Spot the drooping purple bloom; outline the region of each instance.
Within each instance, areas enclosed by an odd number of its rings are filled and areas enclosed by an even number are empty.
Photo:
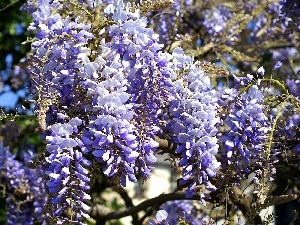
[[[222,151],[224,156],[222,166],[224,170],[230,167],[235,171],[240,179],[246,177],[251,171],[250,167],[253,167],[258,162],[264,158],[266,150],[265,144],[267,139],[267,136],[271,128],[270,122],[266,116],[264,111],[263,100],[263,95],[256,85],[251,86],[240,98],[239,95],[232,105],[232,114],[231,112],[224,121],[228,125],[229,129],[221,138],[223,145]]]
[[[62,123],[57,123],[50,126],[50,134],[46,138],[48,143],[46,147],[49,155],[46,159],[48,164],[48,168],[45,173],[48,177],[48,180],[46,184],[49,192],[49,201],[52,205],[52,210],[47,213],[47,218],[56,218],[57,222],[62,223],[73,222],[71,223],[81,224],[82,219],[89,217],[87,213],[89,207],[85,202],[91,198],[87,193],[90,188],[89,184],[90,180],[87,168],[91,166],[91,162],[88,160],[80,149],[85,145],[76,135],[79,128],[82,122],[79,118],[73,118],[68,123],[60,124]],[[72,216],[64,214],[68,210],[74,213]]]
[[[218,151],[218,147],[216,135],[217,131],[216,125],[218,122],[216,98],[215,94],[210,85],[210,81],[203,71],[193,63],[192,59],[184,54],[182,49],[178,48],[173,51],[173,58],[172,65],[175,71],[180,74],[173,78],[173,85],[172,90],[174,94],[170,99],[169,113],[170,115],[170,121],[167,127],[174,141],[178,145],[176,152],[181,156],[178,164],[182,169],[182,178],[179,184],[188,186],[186,192],[187,198],[199,193],[197,186],[203,184],[209,190],[215,190],[214,185],[210,182],[210,178],[215,176],[220,164],[216,159],[216,155]]]
[[[111,26],[107,31],[111,39],[107,44],[104,40],[99,44],[103,54],[97,57],[92,63],[86,56],[82,55],[84,66],[79,74],[82,79],[79,85],[88,90],[87,94],[92,98],[92,106],[89,121],[88,129],[86,133],[86,140],[90,140],[93,154],[99,162],[103,164],[105,176],[121,176],[121,185],[126,186],[126,178],[135,183],[137,173],[146,178],[150,176],[151,167],[156,161],[154,153],[158,145],[153,136],[160,131],[158,118],[161,107],[167,102],[167,92],[165,86],[171,85],[169,79],[170,74],[167,64],[167,58],[159,51],[162,47],[158,42],[158,37],[151,28],[146,28],[147,23],[146,18],[141,18],[138,11],[132,12],[120,1],[118,4],[111,4],[104,11],[115,19],[116,24]]]

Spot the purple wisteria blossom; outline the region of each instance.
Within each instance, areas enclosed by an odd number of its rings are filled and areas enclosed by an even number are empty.
[[[275,134],[279,138],[285,137],[285,138],[291,142],[288,145],[293,151],[294,149],[299,156],[300,150],[300,146],[299,142],[297,138],[299,134],[300,120],[300,116],[298,111],[293,109],[293,104],[289,103],[287,103],[285,108],[283,111],[284,116],[285,115],[286,119],[283,124],[280,124],[281,129],[275,132]],[[300,80],[296,79],[293,79],[289,78],[291,79],[286,79],[286,85],[289,92],[295,99],[299,99],[300,95]]]
[[[300,17],[299,19],[300,12],[300,8],[299,1],[295,0],[281,0],[280,4],[282,5],[281,11],[283,15],[281,15],[285,18],[288,18],[290,22],[289,23],[290,26],[294,27],[296,31],[300,32]]]
[[[155,31],[159,34],[159,38],[160,42],[165,44],[167,46],[176,41],[181,39],[185,34],[192,32],[192,28],[183,23],[184,13],[187,12],[194,13],[190,9],[196,3],[192,0],[170,0],[169,3],[173,3],[165,9],[159,11],[154,13],[149,13],[149,22],[154,25]],[[181,29],[185,31],[185,33],[181,33]],[[196,23],[199,21],[192,21]]]
[[[218,6],[213,10],[208,10],[204,11],[203,15],[204,15],[203,21],[202,23],[204,27],[205,27],[207,31],[212,37],[212,38],[217,36],[224,30],[226,25],[226,21],[229,20],[232,15],[229,10],[229,8],[222,6]]]
[[[78,133],[78,127],[83,123],[79,118],[75,118],[66,123],[62,124],[58,123],[51,125],[50,130],[50,135],[46,137],[48,143],[46,147],[50,155],[46,159],[49,165],[46,174],[49,178],[46,184],[49,190],[50,198],[52,204],[53,216],[50,211],[47,217],[53,217],[57,218],[58,223],[64,223],[72,221],[75,224],[81,224],[82,217],[90,217],[85,213],[89,210],[89,206],[83,203],[91,198],[86,192],[90,189],[89,185],[90,179],[88,176],[88,170],[85,168],[91,166],[91,162],[85,158],[81,150],[84,144],[80,139],[76,138],[76,134]],[[68,210],[74,213],[68,218],[63,214]]]
[[[177,200],[175,201],[171,201],[164,204],[161,208],[166,212],[167,212],[168,217],[167,215],[166,221],[171,225],[176,225],[183,221],[186,223],[196,225],[205,225],[207,220],[209,220],[207,215],[203,214],[201,215],[198,210],[195,202],[190,200]]]
[[[142,1],[104,0],[28,0],[24,8],[31,16],[32,20],[28,29],[35,37],[24,42],[31,44],[31,50],[13,74],[12,87],[19,88],[22,83],[17,77],[30,81],[32,94],[28,103],[35,102],[34,109],[38,127],[34,130],[41,134],[40,141],[25,132],[27,128],[36,125],[31,115],[6,114],[1,112],[0,119],[6,123],[0,138],[12,146],[11,150],[0,141],[0,190],[4,196],[7,224],[100,224],[128,215],[132,216],[132,224],[144,224],[154,209],[158,210],[154,219],[148,221],[150,225],[201,224],[211,224],[215,222],[206,215],[205,203],[209,202],[207,208],[217,209],[216,203],[226,210],[225,219],[240,210],[251,224],[260,218],[257,214],[261,208],[273,203],[273,198],[269,198],[269,183],[274,177],[276,165],[290,167],[287,159],[300,153],[299,135],[300,131],[299,99],[300,95],[298,38],[299,24],[299,8],[295,0],[269,1],[233,1],[225,2],[182,0]],[[170,163],[177,180],[174,192],[160,195],[137,205],[127,194],[128,182],[141,184],[153,174],[154,166],[162,162],[156,160],[159,154]],[[34,157],[33,150],[21,155],[22,149],[15,147],[27,137],[37,145],[42,157]],[[110,205],[105,195],[108,188],[119,193],[127,208],[123,210],[117,201]],[[253,193],[241,195],[238,185],[244,181],[255,189]],[[296,195],[284,195],[275,197],[274,202],[292,200]],[[5,122],[16,118],[17,127]],[[285,74],[285,84],[276,78]],[[112,212],[112,206],[118,206],[119,212]],[[233,71],[238,71],[237,75],[229,76]],[[250,75],[245,70],[253,70]],[[18,133],[18,138],[10,133]]]
[[[178,164],[182,168],[182,178],[179,183],[182,185],[187,185],[186,196],[190,197],[195,194],[199,194],[197,186],[203,184],[208,190],[215,191],[215,186],[210,182],[210,178],[215,176],[220,164],[215,157],[218,151],[217,137],[216,139],[217,130],[216,126],[219,121],[217,114],[217,100],[216,93],[212,90],[209,79],[200,68],[193,64],[193,59],[185,55],[182,49],[178,48],[173,51],[173,55],[172,67],[178,74],[173,79],[173,94],[170,100],[169,112],[171,119],[168,125],[169,131],[173,138],[174,142],[178,144],[176,151],[181,157]],[[205,195],[201,194],[202,198]]]
[[[8,147],[3,146],[3,142],[0,142],[0,169],[1,189],[6,199],[6,211],[7,209],[6,217],[8,225],[22,224],[27,225],[32,225],[37,223],[44,224],[44,207],[46,200],[46,191],[44,185],[43,173],[40,167],[33,169],[26,167],[27,160],[31,160],[31,156],[29,154],[23,162],[16,160],[16,156],[10,152]]]
[[[300,80],[298,79],[287,79],[286,82],[286,84],[290,93],[296,97],[298,97],[299,99],[300,95]]]
[[[279,62],[276,62],[275,66],[274,64],[273,70],[277,70],[282,66],[282,62],[281,61],[277,61]]]
[[[265,108],[262,103],[264,99],[262,93],[255,84],[244,93],[236,98],[231,107],[231,112],[224,121],[229,126],[229,131],[224,134],[221,138],[223,147],[222,146],[223,158],[222,168],[226,170],[230,168],[237,173],[237,176],[241,179],[248,175],[253,168],[260,167],[259,161],[263,160],[266,150],[266,144],[267,136],[271,128],[270,122],[264,112]]]
[[[86,42],[94,36],[89,32],[90,26],[80,22],[78,17],[73,20],[69,17],[62,17],[59,13],[61,3],[54,1],[45,1],[38,1],[38,6],[33,13],[33,21],[29,29],[36,31],[36,39],[32,44],[34,62],[31,71],[34,76],[35,81],[34,86],[37,97],[40,101],[38,106],[39,114],[39,123],[42,124],[43,129],[48,129],[46,136],[48,156],[43,166],[48,180],[46,184],[49,196],[48,200],[46,204],[49,210],[45,213],[47,221],[53,221],[58,224],[63,224],[67,223],[80,224],[82,220],[88,216],[86,212],[90,209],[84,202],[91,197],[87,194],[90,179],[87,168],[92,164],[85,157],[88,151],[81,139],[82,126],[83,122],[77,115],[84,117],[78,113],[84,111],[82,102],[84,93],[80,92],[78,87],[79,79],[78,74],[79,68],[83,66],[78,55],[85,50]]]
[[[108,5],[109,4],[111,4],[115,1],[111,0],[78,0],[78,3],[82,4],[85,8],[90,9],[94,9],[98,7],[104,7]]]
[[[198,207],[197,209],[197,202],[190,200],[177,200],[173,201],[169,201],[163,204],[157,212],[156,215],[156,219],[154,220],[149,219],[149,225],[170,225],[185,224],[200,225],[204,225],[213,224],[214,220],[209,218],[207,215],[200,213]],[[198,202],[199,205],[201,203],[199,202]]]
[[[159,212],[158,210],[156,214],[156,218],[155,222],[154,220],[149,220],[149,225],[169,225],[169,223],[167,221],[168,213],[164,210],[159,210]]]
[[[91,145],[95,157],[104,167],[103,173],[108,176],[116,175],[120,177],[121,183],[125,187],[127,178],[133,182],[137,181],[136,175],[140,174],[145,178],[150,177],[151,167],[156,161],[154,154],[158,144],[153,138],[160,130],[158,117],[162,106],[166,104],[167,98],[166,86],[170,85],[170,73],[167,64],[167,58],[159,51],[162,47],[158,42],[158,37],[152,29],[146,28],[147,22],[146,18],[140,16],[138,11],[131,12],[128,5],[122,8],[124,2],[118,2],[107,7],[104,11],[117,23],[109,28],[108,34],[112,39],[108,42],[102,41],[99,46],[102,53],[92,62],[83,53],[82,58],[85,65],[80,75],[82,79],[80,85],[88,90],[87,94],[92,98],[92,107],[90,111],[88,130],[85,134],[85,141]]]

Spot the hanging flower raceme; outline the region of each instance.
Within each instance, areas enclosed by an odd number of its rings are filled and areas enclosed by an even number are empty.
[[[58,123],[55,124],[50,127],[50,135],[46,137],[48,143],[46,147],[49,155],[46,159],[49,165],[46,174],[49,178],[47,184],[49,191],[49,201],[51,201],[51,210],[47,215],[48,218],[56,218],[56,221],[63,224],[69,222],[76,224],[81,224],[81,219],[89,216],[85,213],[90,209],[84,202],[90,199],[90,197],[86,192],[90,189],[89,185],[90,179],[88,176],[88,170],[85,168],[91,166],[91,162],[84,157],[82,150],[84,148],[83,143],[77,136],[82,122],[79,118],[75,118],[64,124]],[[69,214],[65,212],[72,212]]]
[[[169,131],[173,138],[174,142],[178,144],[176,152],[180,154],[180,159],[178,164],[182,169],[182,178],[179,184],[189,186],[185,194],[189,197],[199,192],[197,185],[203,184],[208,190],[215,191],[215,186],[211,183],[210,178],[215,176],[220,163],[217,161],[216,156],[218,150],[217,137],[216,139],[217,130],[216,126],[219,120],[217,114],[217,99],[214,92],[211,87],[210,80],[199,67],[194,64],[192,58],[185,56],[182,49],[178,48],[173,51],[173,57],[172,66],[178,74],[173,79],[173,95],[170,100],[170,105],[169,110],[171,121],[168,125]]]
[[[137,138],[137,134],[136,127],[129,122],[133,119],[133,113],[132,106],[129,102],[130,95],[126,91],[127,80],[123,76],[122,64],[119,61],[118,55],[114,55],[113,59],[109,57],[106,62],[100,55],[94,62],[85,61],[85,70],[80,74],[83,80],[80,84],[87,90],[87,96],[92,98],[89,108],[88,126],[83,135],[82,142],[88,145],[94,156],[102,165],[104,174],[108,176],[119,176],[121,179],[121,184],[125,186],[127,176],[132,183],[136,181],[134,170],[136,158],[139,156]],[[107,47],[106,51],[111,51]]]
[[[84,91],[80,90],[78,73],[82,64],[79,55],[86,50],[85,45],[94,36],[88,31],[91,25],[86,25],[80,22],[79,16],[73,20],[70,16],[65,18],[59,14],[60,4],[58,1],[38,1],[38,6],[33,13],[34,22],[32,23],[30,28],[36,30],[36,38],[32,45],[34,52],[32,56],[33,61],[32,68],[32,73],[34,77],[34,86],[39,110],[38,117],[39,124],[44,130],[49,129],[46,137],[48,156],[43,166],[46,170],[45,173],[49,179],[46,184],[49,194],[48,201],[44,207],[48,210],[46,214],[46,220],[54,223],[61,224],[69,223],[76,224],[81,224],[82,219],[88,217],[86,213],[89,208],[84,202],[91,197],[86,193],[89,189],[88,167],[92,164],[85,157],[88,151],[81,139],[81,132],[83,132],[83,120],[86,116],[81,113],[86,111],[83,103],[86,97]]]
[[[104,167],[104,175],[121,177],[121,184],[125,187],[127,177],[131,182],[136,182],[136,175],[140,174],[145,178],[150,177],[151,166],[156,160],[154,153],[158,145],[153,136],[160,131],[158,117],[162,106],[166,104],[168,92],[165,87],[171,84],[167,59],[163,54],[159,52],[162,46],[158,44],[158,37],[152,29],[146,28],[146,18],[140,18],[139,11],[131,12],[130,5],[125,5],[120,1],[104,9],[107,14],[111,14],[115,24],[109,27],[110,41],[106,43],[103,39],[99,46],[102,53],[91,63],[86,54],[82,56],[85,63],[84,69],[80,74],[82,79],[81,86],[88,90],[87,94],[92,97],[92,106],[89,118],[89,128],[85,135],[85,141],[91,143],[93,154]]]
[[[275,139],[276,137],[279,141],[278,147],[281,148],[282,152],[286,152],[289,148],[293,150],[299,155],[300,151],[300,145],[297,137],[299,136],[300,118],[299,111],[298,113],[297,107],[295,110],[295,103],[293,103],[299,101],[297,100],[300,96],[300,80],[298,79],[287,79],[286,81],[286,85],[291,97],[292,97],[292,101],[285,104],[285,108],[283,109],[282,113],[285,117],[285,121],[284,121],[277,126],[281,129],[277,129],[274,133]],[[284,139],[287,140],[287,144],[283,146],[281,144],[280,146],[280,141]],[[275,109],[274,112],[276,112]]]
[[[267,138],[271,128],[270,123],[264,112],[265,108],[263,104],[264,99],[262,94],[256,85],[252,85],[243,95],[237,97],[231,108],[231,112],[225,120],[225,123],[229,126],[229,131],[224,134],[221,138],[223,145],[222,152],[225,160],[222,164],[223,169],[226,170],[230,169],[236,172],[240,179],[245,178],[253,168],[260,169],[262,161],[265,155],[267,150],[266,146]]]

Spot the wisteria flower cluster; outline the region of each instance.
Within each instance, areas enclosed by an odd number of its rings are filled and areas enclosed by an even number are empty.
[[[216,139],[217,130],[216,126],[218,122],[217,111],[217,97],[211,87],[209,78],[205,76],[204,72],[197,65],[191,64],[192,58],[185,56],[182,49],[175,49],[173,53],[173,63],[176,71],[179,73],[173,82],[175,95],[171,99],[169,111],[172,119],[168,126],[175,143],[179,143],[176,151],[182,157],[178,164],[179,166],[183,167],[181,185],[188,184],[187,196],[191,196],[197,192],[197,184],[205,184],[207,189],[213,190],[216,188],[210,182],[209,177],[214,177],[220,164],[217,160],[215,156],[218,150],[217,137]]]
[[[150,29],[146,27],[146,18],[140,18],[139,13],[130,11],[130,5],[125,5],[121,0],[114,3],[104,10],[116,23],[108,28],[109,42],[101,41],[99,47],[101,54],[91,61],[92,51],[83,46],[94,36],[88,32],[89,27],[79,23],[77,18],[74,22],[55,13],[51,22],[38,19],[46,14],[36,10],[36,23],[31,27],[38,27],[37,39],[32,46],[36,49],[36,57],[42,59],[35,67],[33,72],[42,83],[43,90],[39,90],[40,86],[36,86],[36,92],[43,100],[40,104],[40,121],[48,131],[47,142],[47,150],[50,155],[46,159],[48,181],[47,185],[50,196],[49,201],[55,206],[52,215],[49,211],[48,217],[55,218],[60,224],[70,220],[74,223],[80,223],[81,217],[87,217],[88,206],[83,202],[91,198],[86,193],[89,189],[88,169],[92,162],[85,157],[93,156],[103,167],[103,173],[107,176],[119,176],[122,186],[126,186],[126,180],[136,183],[139,173],[145,178],[150,177],[151,167],[156,160],[154,153],[158,145],[154,136],[160,133],[159,120],[162,108],[169,106],[171,122],[168,126],[175,142],[181,145],[175,150],[183,156],[178,165],[183,167],[183,177],[181,184],[191,183],[186,193],[188,197],[196,194],[196,185],[204,184],[210,191],[215,189],[208,179],[216,175],[216,171],[220,164],[215,157],[218,147],[216,137],[217,129],[215,125],[218,121],[216,114],[216,97],[211,89],[209,80],[201,69],[193,64],[193,59],[185,55],[181,49],[175,49],[170,62],[167,55],[159,51],[162,47],[158,42],[158,36]],[[70,218],[64,218],[64,210],[72,210],[75,214]],[[47,101],[54,99],[58,102],[48,110]],[[170,98],[170,93],[178,93],[178,97]],[[55,41],[49,37],[57,35]],[[52,7],[58,7],[54,4],[50,4]]]
[[[297,195],[280,195],[276,201],[269,198],[267,185],[276,177],[276,165],[283,163],[281,138],[285,136],[285,141],[295,141],[291,146],[294,156],[300,153],[300,144],[297,138],[300,124],[299,77],[290,76],[282,82],[276,78],[287,66],[289,73],[297,74],[297,67],[294,63],[298,58],[299,46],[295,41],[295,33],[288,33],[290,19],[299,11],[291,1],[274,2],[262,1],[256,5],[251,2],[239,1],[235,8],[231,3],[222,3],[213,8],[210,1],[196,1],[162,0],[159,4],[162,8],[156,8],[152,1],[131,2],[120,0],[109,1],[71,0],[32,0],[23,7],[33,18],[28,29],[34,33],[28,65],[23,72],[19,66],[15,72],[30,75],[32,92],[35,97],[34,111],[42,138],[45,142],[44,154],[37,160],[31,150],[21,157],[0,142],[0,169],[1,187],[6,203],[7,224],[103,224],[107,221],[131,215],[133,224],[141,224],[157,210],[155,219],[149,219],[149,224],[194,224],[212,224],[220,218],[211,219],[204,208],[209,203],[226,206],[221,213],[227,219],[239,209],[249,223],[263,224],[258,214],[259,210],[270,205],[295,200]],[[152,175],[159,157],[165,157],[176,172],[177,185],[171,194],[164,194],[136,205],[125,191],[129,184],[135,183],[142,184]],[[107,188],[115,191],[124,199],[127,209],[121,212],[112,212],[107,206],[102,195]],[[284,45],[280,50],[269,50],[279,32],[284,36],[291,46]],[[243,181],[248,182],[253,191],[252,199],[242,193]],[[263,49],[260,56],[254,48],[244,52],[243,43]],[[247,75],[237,74],[243,69],[256,71]],[[278,62],[273,67],[263,59],[274,59]],[[139,211],[144,211],[145,215],[140,218]],[[228,202],[235,207],[227,208]],[[274,86],[279,90],[273,94]]]
[[[6,206],[7,214],[6,218],[8,224],[33,224],[36,222],[44,222],[44,206],[47,199],[43,177],[43,171],[41,167],[33,169],[30,168],[25,164],[32,159],[32,152],[27,152],[22,163],[18,160],[17,160],[15,155],[10,152],[9,147],[3,146],[3,142],[0,142],[0,170],[1,188],[3,193],[6,198]]]
[[[261,104],[263,100],[263,96],[258,87],[254,85],[245,93],[233,103],[233,108],[232,113],[224,120],[229,127],[229,130],[221,139],[223,143],[223,153],[225,158],[227,158],[227,163],[225,162],[222,164],[225,170],[230,168],[237,172],[240,178],[245,178],[244,176],[249,174],[251,170],[250,167],[255,167],[255,163],[253,163],[253,158],[259,161],[263,158],[266,151],[265,147],[268,133],[270,132],[271,127],[270,122],[266,116],[264,110],[265,110]]]
[[[128,8],[124,11],[118,8],[120,3],[114,4],[105,9],[108,14],[113,13],[113,18],[117,24],[111,26],[107,34],[111,37],[111,41],[107,43],[101,41],[101,47],[102,55],[97,57],[95,61],[91,62],[86,58],[84,69],[80,74],[83,80],[79,83],[88,91],[87,95],[92,97],[92,102],[93,108],[89,120],[89,131],[86,135],[86,140],[90,140],[93,148],[93,153],[97,160],[105,165],[104,173],[109,176],[116,174],[120,174],[122,186],[126,186],[126,178],[133,182],[137,181],[136,175],[139,174],[146,178],[150,176],[151,166],[156,160],[154,153],[158,145],[153,136],[160,131],[158,117],[160,108],[166,104],[167,91],[165,87],[169,85],[170,81],[166,58],[158,51],[162,48],[157,42],[158,36],[150,29],[146,27],[146,22],[145,18],[139,18],[139,13],[131,13]]]
[[[174,120],[170,125],[175,141],[182,144],[176,151],[184,156],[179,165],[184,168],[184,177],[182,184],[189,182],[191,176],[196,175],[187,192],[187,197],[195,194],[195,186],[204,183],[210,189],[214,189],[207,177],[214,176],[219,165],[215,158],[217,147],[215,136],[217,131],[216,126],[216,107],[209,81],[201,70],[194,65],[192,58],[185,56],[181,49],[174,50],[174,60],[169,63],[168,56],[158,51],[163,47],[158,42],[158,36],[150,29],[146,27],[146,18],[139,18],[139,13],[130,11],[130,5],[125,5],[120,1],[116,1],[113,5],[109,5],[104,11],[116,22],[108,29],[109,42],[101,41],[99,46],[101,53],[93,62],[89,58],[94,53],[83,47],[92,36],[88,31],[89,27],[56,14],[51,22],[38,19],[45,15],[38,10],[35,14],[37,22],[31,27],[38,27],[37,39],[32,46],[36,49],[36,57],[41,59],[32,71],[42,83],[43,91],[36,85],[36,93],[43,99],[39,106],[41,122],[48,131],[47,142],[47,150],[50,155],[46,159],[48,181],[47,185],[53,210],[46,215],[50,218],[56,218],[59,223],[71,222],[79,224],[82,217],[89,217],[85,213],[90,208],[83,202],[90,198],[86,192],[89,188],[88,168],[92,162],[85,157],[93,156],[103,167],[103,173],[107,176],[119,176],[122,185],[126,187],[126,180],[136,183],[139,173],[145,178],[150,176],[151,166],[156,160],[154,153],[158,145],[154,138],[160,131],[159,122],[160,110],[171,102],[170,115]],[[185,75],[175,73],[187,66],[187,80],[181,80],[191,86],[184,91],[176,77]],[[189,121],[185,108],[191,113],[190,117],[198,115],[200,121]],[[171,92],[183,93],[179,99],[168,99]],[[75,214],[66,219],[64,215],[66,210],[71,210]],[[56,99],[57,103],[48,110],[47,102]],[[198,126],[202,123],[206,130],[204,134]],[[192,131],[184,130],[185,123],[190,128],[195,127]],[[191,140],[191,148],[185,143],[187,138]],[[204,139],[207,143],[207,147],[200,144]],[[192,96],[193,91],[199,92],[199,95]],[[57,35],[56,41],[49,37]],[[198,157],[199,162],[195,161],[194,155]],[[50,4],[52,7],[58,7],[54,4]],[[185,58],[186,62],[181,61]]]
[[[208,224],[209,221],[212,222],[207,216],[199,214],[197,207],[195,202],[189,200],[177,201],[172,201],[168,202],[162,206],[162,210],[161,210],[157,212],[161,212],[162,215],[168,215],[164,217],[163,217],[159,220],[157,215],[156,214],[156,218],[159,223],[161,219],[164,219],[167,224],[174,225],[179,224],[181,220],[182,221],[186,222],[186,223],[198,225],[203,224],[203,225]]]

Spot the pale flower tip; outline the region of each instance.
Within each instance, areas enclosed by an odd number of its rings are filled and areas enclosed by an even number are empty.
[[[263,66],[259,67],[259,69],[257,71],[257,75],[262,76],[260,77],[264,76],[265,70]]]
[[[156,216],[156,220],[159,222],[165,221],[167,219],[168,213],[164,210],[159,210],[158,212],[157,210]]]
[[[273,71],[278,69],[282,66],[282,62],[280,61],[278,61],[273,68]]]

